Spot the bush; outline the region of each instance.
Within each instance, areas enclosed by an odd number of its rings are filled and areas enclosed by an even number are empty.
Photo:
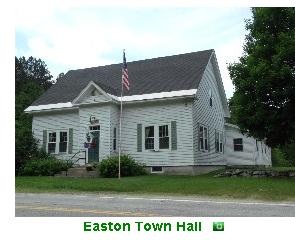
[[[273,166],[286,167],[288,167],[295,166],[295,145],[294,143],[292,144],[287,144],[283,146],[274,148],[272,148],[272,162]]]
[[[120,163],[121,169],[120,167],[121,172],[121,176],[133,176],[144,175],[147,173],[144,167],[145,166],[138,163],[129,155],[123,155],[122,154]],[[104,159],[99,163],[98,168],[99,174],[104,177],[118,177],[119,161],[119,160],[118,156],[109,156],[108,158]]]
[[[59,160],[52,156],[47,155],[43,158],[39,158],[27,161],[24,165],[20,170],[19,174],[25,176],[53,176],[53,175],[62,171],[67,171],[73,164],[68,162]]]

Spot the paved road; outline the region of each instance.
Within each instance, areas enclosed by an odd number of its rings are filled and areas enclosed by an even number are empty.
[[[202,198],[188,197],[174,197],[176,196],[163,197],[147,195],[142,195],[104,194],[51,194],[16,193],[16,211],[15,215],[23,217],[28,216],[47,217],[51,216],[56,217],[60,216],[65,217],[84,217],[88,216],[115,217],[120,217],[124,216],[133,217],[137,216],[142,217],[156,216],[203,217],[235,217],[242,216],[257,217],[282,216],[295,217],[295,203],[279,203],[251,201],[225,200],[218,200]]]

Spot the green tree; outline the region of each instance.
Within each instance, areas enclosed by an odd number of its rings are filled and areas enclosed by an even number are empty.
[[[253,18],[246,21],[246,28],[249,32],[245,40],[243,54],[236,63],[229,64],[228,68],[235,87],[235,92],[230,101],[232,120],[241,128],[242,132],[260,139],[266,139],[267,144],[271,146],[277,146],[295,142],[295,8],[252,8]]]
[[[62,77],[64,77],[65,74],[63,73],[64,72],[60,73],[57,77],[55,82],[59,81]]]
[[[52,85],[51,79],[52,77],[46,65],[42,60],[31,57],[27,59],[23,57],[19,58],[15,57],[15,128],[15,168],[17,173],[20,167],[37,152],[37,143],[32,134],[32,116],[28,114],[24,113],[24,111],[27,107],[31,105],[33,101],[37,99],[42,93]]]
[[[41,87],[46,90],[53,84],[52,80],[52,76],[47,68],[47,66],[44,61],[40,60],[42,59],[37,59],[31,56],[27,60],[24,56],[19,58],[15,57],[15,80],[16,94],[23,90],[22,89],[23,85],[27,83],[28,82],[34,82]]]

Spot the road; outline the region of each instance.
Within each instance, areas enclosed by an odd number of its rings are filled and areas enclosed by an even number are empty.
[[[212,199],[192,197],[181,197],[169,196],[161,197],[153,195],[138,195],[116,194],[70,194],[40,193],[16,193],[15,206],[15,215],[19,217],[89,217],[93,216],[108,217],[155,217],[159,216],[166,217],[174,216],[185,217],[251,217],[271,217],[276,216],[295,217],[295,202],[291,203],[264,202],[244,200],[234,200]]]

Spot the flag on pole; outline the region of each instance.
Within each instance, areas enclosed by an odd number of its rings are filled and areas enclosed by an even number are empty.
[[[125,51],[123,51],[123,60],[122,75],[122,83],[125,87],[128,91],[129,90],[129,86],[128,73],[127,64],[126,62]]]

